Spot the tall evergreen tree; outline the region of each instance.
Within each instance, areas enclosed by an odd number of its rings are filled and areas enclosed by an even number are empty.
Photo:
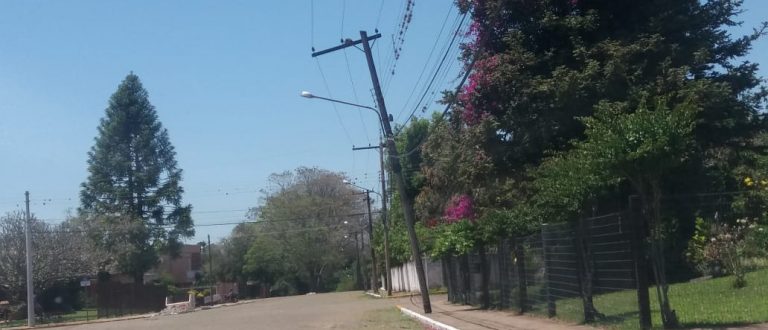
[[[80,213],[88,219],[89,227],[93,229],[92,236],[100,246],[110,252],[111,262],[115,270],[132,275],[137,282],[142,282],[144,273],[158,263],[158,252],[176,254],[181,244],[179,239],[194,236],[193,222],[190,215],[191,206],[182,204],[183,189],[180,185],[182,171],[178,168],[173,147],[170,142],[168,133],[158,120],[156,111],[149,101],[147,92],[136,75],[131,72],[123,81],[110,99],[106,114],[100,123],[94,145],[89,153],[88,167],[89,175],[86,182],[82,184]]]

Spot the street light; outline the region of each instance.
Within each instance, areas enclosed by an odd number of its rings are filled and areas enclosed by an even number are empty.
[[[318,96],[308,91],[301,91],[300,96],[305,98],[312,99],[314,98],[336,103],[362,108],[368,109],[375,112],[377,116],[379,124],[380,132],[383,136],[384,129],[380,119],[381,119],[381,114],[378,109],[368,106],[329,98]],[[390,115],[388,119],[390,122],[393,121],[393,117]]]
[[[318,96],[308,91],[302,91],[300,94],[301,97],[308,98],[310,99],[315,98],[332,102],[337,103],[343,104],[356,107],[368,109],[373,111],[377,114],[379,118],[381,117],[380,113],[376,108],[368,106],[353,103],[334,99]]]

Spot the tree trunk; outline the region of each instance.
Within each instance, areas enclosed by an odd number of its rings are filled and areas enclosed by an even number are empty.
[[[669,286],[666,279],[665,260],[663,246],[663,234],[661,231],[661,193],[658,178],[654,178],[650,180],[651,192],[651,200],[652,236],[652,254],[655,254],[654,261],[654,271],[657,283],[657,291],[660,301],[660,308],[664,327],[668,329],[680,327],[675,311],[671,308],[668,296]]]
[[[644,214],[648,217],[650,228],[650,253],[652,270],[656,284],[657,298],[660,307],[660,311],[663,324],[665,329],[679,328],[679,323],[675,312],[671,307],[668,296],[669,287],[666,280],[665,263],[663,244],[663,237],[661,225],[661,192],[658,178],[652,177],[647,180],[647,188],[643,179],[634,180],[632,181],[639,193]]]

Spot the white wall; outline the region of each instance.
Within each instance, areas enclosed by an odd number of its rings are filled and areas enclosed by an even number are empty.
[[[412,261],[409,262],[397,267],[391,267],[392,288],[393,292],[420,292],[418,283],[418,279],[415,267],[415,263]],[[443,286],[442,264],[441,261],[432,261],[427,258],[423,258],[427,280],[427,286],[430,288],[439,288]]]

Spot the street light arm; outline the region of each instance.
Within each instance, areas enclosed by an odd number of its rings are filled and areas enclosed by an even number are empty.
[[[300,96],[307,98],[314,98],[323,100],[335,103],[338,103],[355,107],[369,109],[376,113],[380,128],[380,133],[381,131],[383,135],[384,129],[383,125],[380,120],[381,116],[380,111],[373,107],[362,105],[344,101],[323,97],[315,95],[313,93],[306,91],[300,92]]]
[[[372,107],[343,101],[339,100],[332,99],[314,95],[311,97],[324,100],[336,103],[338,103],[361,108],[369,109],[375,112],[379,117],[380,119],[380,112],[376,109]]]

